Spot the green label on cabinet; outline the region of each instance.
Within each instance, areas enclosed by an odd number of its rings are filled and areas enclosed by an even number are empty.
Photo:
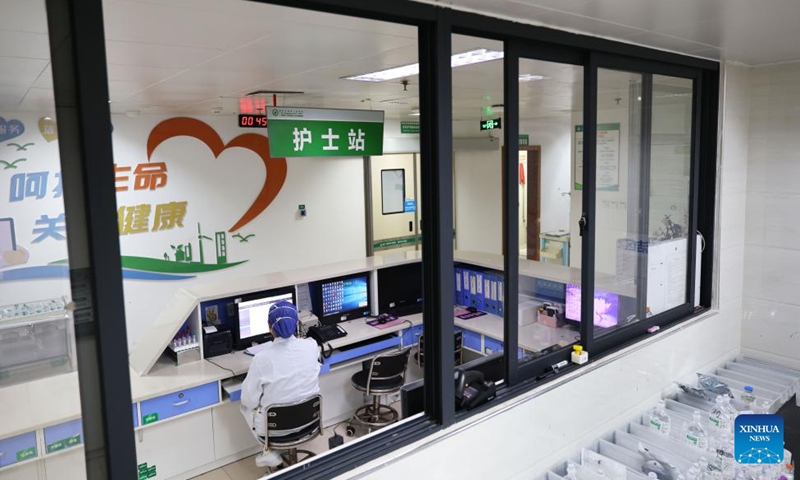
[[[143,418],[143,425],[145,425],[158,421],[158,413],[150,413],[152,414],[145,415]]]
[[[81,443],[81,437],[80,433],[75,435],[52,443],[47,445],[47,453],[53,453],[77,445]]]
[[[18,462],[21,461],[36,457],[37,453],[35,447],[32,447],[16,452],[16,459]]]
[[[157,471],[155,465],[149,467],[147,463],[143,463],[138,465],[138,480],[145,480],[151,478],[157,477]]]

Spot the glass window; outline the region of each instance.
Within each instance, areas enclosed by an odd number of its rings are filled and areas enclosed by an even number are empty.
[[[108,2],[105,6],[109,79],[120,233],[134,400],[140,404],[142,425],[136,435],[137,461],[162,477],[191,476],[220,469],[233,479],[254,478],[282,460],[274,453],[255,461],[264,436],[270,452],[287,450],[273,430],[293,430],[290,424],[267,425],[265,411],[319,394],[320,434],[295,446],[318,455],[331,450],[329,439],[338,435],[347,443],[420,414],[424,409],[422,383],[424,359],[417,348],[423,335],[422,300],[422,266],[417,248],[420,201],[416,160],[419,149],[419,71],[416,27],[249,2],[211,1],[196,9],[153,3]],[[291,301],[300,312],[297,330],[282,331],[287,313],[270,326],[271,306],[280,300]],[[282,347],[305,352],[296,366],[274,352]],[[157,388],[158,378],[171,377],[170,388]],[[407,394],[400,389],[416,382],[419,388]],[[287,463],[305,460],[304,456],[282,459]]]
[[[646,255],[642,250],[648,244],[644,228],[647,217],[642,215],[641,200],[643,185],[641,178],[643,163],[641,152],[642,104],[642,74],[621,71],[598,69],[598,80],[596,161],[595,249],[594,253],[595,279],[593,318],[595,336],[601,336],[617,327],[641,317],[637,287],[645,277]]]
[[[46,474],[50,478],[86,478],[86,471],[75,331],[71,307],[72,297],[67,243],[82,240],[81,236],[69,237],[63,196],[74,186],[62,183],[58,120],[55,108],[47,19],[43,0],[10,5],[0,25],[3,42],[0,55],[0,202],[0,362],[0,477],[31,478]]]
[[[531,360],[580,341],[579,327],[581,299],[581,260],[580,237],[577,227],[582,208],[582,169],[583,67],[523,58],[519,62],[519,165],[518,169],[519,201],[519,349],[523,360]]]
[[[456,345],[462,345],[462,353],[457,355],[457,363],[469,364],[474,361],[485,365],[480,369],[489,375],[488,379],[499,380],[504,370],[502,353],[505,349],[504,320],[504,288],[505,284],[503,238],[503,200],[504,192],[502,164],[503,124],[510,120],[504,116],[503,54],[503,42],[461,35],[452,35],[453,128],[454,212],[455,309]]]
[[[656,315],[688,302],[687,281],[690,201],[692,133],[693,83],[691,79],[654,75],[653,80],[649,211],[648,234],[649,238],[647,292],[647,315]],[[695,299],[699,302],[699,276],[695,281]],[[700,242],[697,241],[697,271],[699,275]]]

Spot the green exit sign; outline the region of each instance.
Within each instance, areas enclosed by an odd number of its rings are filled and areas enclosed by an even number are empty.
[[[480,129],[481,131],[497,129],[501,129],[501,118],[495,119],[480,120]]]

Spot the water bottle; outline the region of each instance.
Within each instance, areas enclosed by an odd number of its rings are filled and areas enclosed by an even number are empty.
[[[658,477],[656,473],[651,471],[651,472],[648,473],[648,478],[653,479],[658,479]]]
[[[657,406],[651,411],[649,419],[649,426],[664,435],[669,435],[670,431],[670,417],[667,413],[665,407],[665,400],[662,399],[658,401]]]
[[[759,414],[769,414],[770,412],[770,403],[769,401],[765,399],[761,399],[756,402],[756,406],[754,409],[754,413]]]
[[[740,397],[743,403],[749,406],[754,404],[756,400],[756,396],[755,396],[753,387],[748,385],[743,387],[743,391]]]
[[[731,403],[731,397],[727,395],[722,395],[723,403],[723,407],[728,413],[730,417],[731,425],[732,429],[736,418],[739,414],[739,412]]]
[[[578,480],[577,475],[577,470],[575,466],[576,465],[570,464],[567,467],[567,474],[565,478],[567,480]]]
[[[716,404],[711,408],[708,419],[711,426],[715,429],[726,431],[731,428],[731,420],[729,412],[725,407],[723,397],[721,394],[716,397]]]
[[[732,478],[734,465],[734,444],[733,439],[729,431],[724,430],[716,446],[716,466],[722,474],[722,477],[727,479]]]
[[[695,410],[693,413],[693,422],[688,427],[684,439],[687,444],[694,446],[702,450],[708,450],[708,434],[706,430],[702,425],[701,420],[702,416],[699,411]]]

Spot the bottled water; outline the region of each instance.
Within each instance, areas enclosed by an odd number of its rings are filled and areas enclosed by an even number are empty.
[[[699,411],[695,410],[693,414],[693,421],[688,427],[684,436],[685,442],[702,450],[708,450],[708,434],[706,430],[702,425],[701,420],[702,417]]]
[[[769,414],[770,412],[770,402],[767,400],[764,399],[757,401],[757,405],[754,409],[755,414]]]
[[[733,428],[734,421],[739,414],[739,412],[731,403],[731,397],[727,395],[722,395],[723,403],[723,407],[728,413],[730,417],[731,424],[731,428]]]
[[[577,471],[575,465],[571,464],[570,463],[567,467],[567,471],[566,480],[578,480],[576,471]]]
[[[754,404],[756,400],[756,396],[755,396],[753,387],[748,385],[744,387],[743,391],[740,398],[744,404],[749,406]]]
[[[709,419],[709,424],[715,429],[726,431],[731,428],[731,419],[729,411],[725,408],[723,396],[719,394],[716,398],[716,404],[711,408],[708,419]]]
[[[670,431],[670,417],[667,413],[665,407],[665,402],[663,399],[658,401],[657,406],[651,411],[649,419],[649,426],[664,435],[669,435]]]
[[[715,460],[716,466],[722,474],[722,477],[728,479],[733,477],[734,462],[734,442],[732,436],[726,429],[721,435],[716,446],[716,456]]]

